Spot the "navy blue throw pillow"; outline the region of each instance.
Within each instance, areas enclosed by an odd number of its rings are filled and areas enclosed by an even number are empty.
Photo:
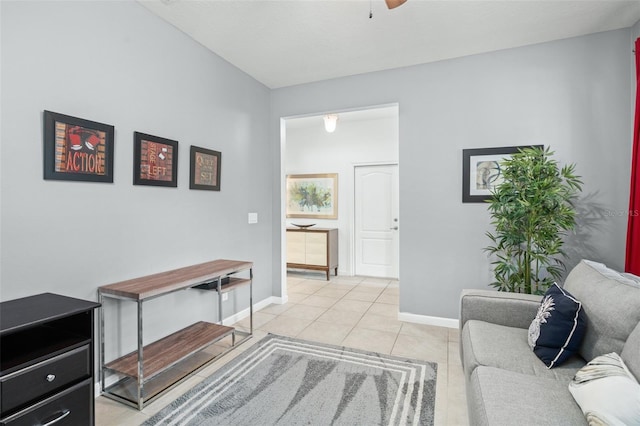
[[[548,368],[557,367],[577,351],[586,331],[586,319],[580,302],[574,298],[571,294],[554,283],[547,291],[544,296],[537,313],[529,328],[528,341],[535,354],[541,359]]]

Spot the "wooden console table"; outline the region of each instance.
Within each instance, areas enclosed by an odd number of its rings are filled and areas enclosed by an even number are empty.
[[[253,330],[253,302],[252,298],[253,262],[225,260],[217,260],[99,287],[98,292],[99,302],[104,303],[104,297],[137,302],[137,328],[138,346],[137,350],[112,361],[105,363],[105,334],[104,305],[100,312],[100,340],[101,344],[100,359],[101,386],[103,395],[141,409],[149,402],[190,374],[208,364],[221,355],[204,354],[203,350],[225,337],[232,335],[232,344],[229,350],[251,337]],[[183,289],[193,289],[217,292],[218,310],[218,324],[201,321],[143,347],[143,302]],[[250,331],[247,333],[222,325],[222,294],[244,285],[249,285]],[[248,277],[242,278],[235,275],[248,270]],[[242,340],[236,342],[236,335],[243,335]],[[118,378],[113,380],[114,375]]]

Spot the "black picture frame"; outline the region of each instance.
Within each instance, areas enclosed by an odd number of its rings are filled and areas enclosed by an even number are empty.
[[[191,145],[190,150],[190,189],[201,190],[220,191],[221,165],[221,152]]]
[[[489,180],[483,184],[477,181],[480,173],[479,166],[483,163],[498,163],[505,158],[525,148],[543,147],[543,145],[526,145],[522,146],[498,147],[493,148],[463,149],[462,172],[462,203],[482,203],[488,201],[491,197],[491,188],[487,187],[500,178],[500,171],[499,167],[497,169],[490,167],[483,167],[484,173]],[[477,187],[473,188],[471,180],[473,176],[477,176],[474,181]]]
[[[43,114],[43,179],[48,180],[79,181],[113,183],[114,139],[114,126],[50,111],[45,110]]]
[[[134,157],[133,180],[133,185],[142,185],[172,187],[177,187],[178,181],[177,169],[178,165],[178,141],[173,140],[139,132],[134,132]]]

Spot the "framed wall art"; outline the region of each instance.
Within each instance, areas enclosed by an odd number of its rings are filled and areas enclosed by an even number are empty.
[[[221,152],[194,146],[190,146],[190,189],[203,190],[220,191],[221,161]]]
[[[338,175],[334,173],[332,174],[306,174],[288,175],[286,179],[286,192],[287,196],[286,203],[286,214],[287,218],[305,218],[328,219],[337,219],[338,213]]]
[[[463,168],[462,199],[463,203],[479,203],[484,202],[490,199],[492,190],[502,182],[503,176],[502,177],[501,163],[504,159],[524,148],[530,148],[534,146],[514,146],[510,147],[485,148],[477,149],[463,149]],[[541,147],[541,145],[536,145],[536,147]]]
[[[53,180],[86,181],[113,183],[114,136],[114,126],[44,110],[43,149],[44,180]]]
[[[146,185],[172,187],[177,187],[178,146],[178,142],[173,140],[167,139],[138,132],[134,132],[134,177],[133,181],[134,185]]]

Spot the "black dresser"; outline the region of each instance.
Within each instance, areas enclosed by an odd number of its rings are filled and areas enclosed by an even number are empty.
[[[61,426],[94,425],[94,310],[101,305],[94,302],[48,293],[0,303],[0,425],[51,425]]]

